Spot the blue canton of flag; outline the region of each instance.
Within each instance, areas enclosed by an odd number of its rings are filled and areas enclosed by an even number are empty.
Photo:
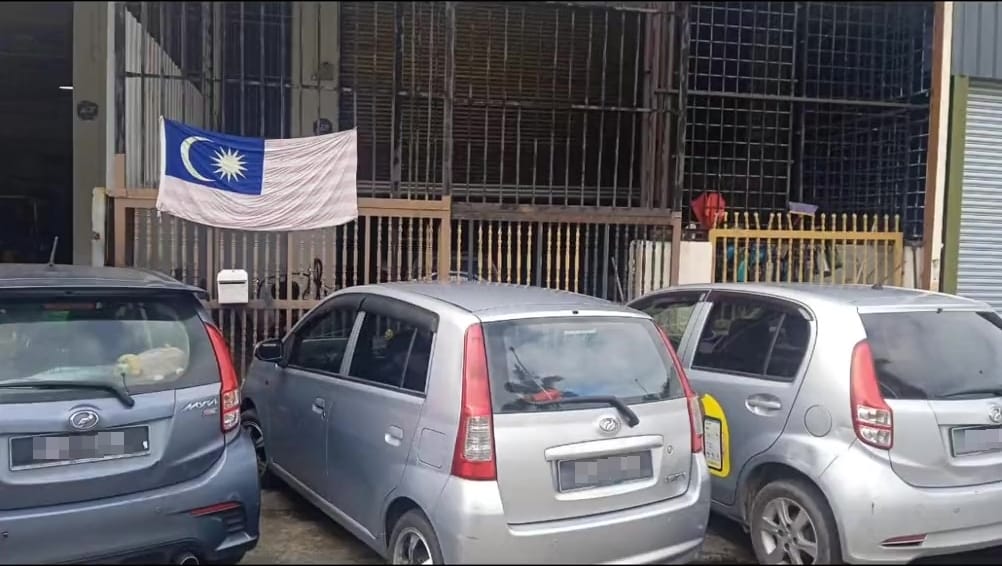
[[[357,219],[357,133],[355,129],[318,136],[288,139],[257,139],[210,132],[161,118],[161,173],[157,202],[157,210],[194,222],[221,228],[262,231],[282,231],[305,230],[335,226]]]
[[[209,132],[169,120],[164,120],[165,175],[208,187],[245,195],[260,195],[262,191],[262,182],[264,163],[265,140]]]

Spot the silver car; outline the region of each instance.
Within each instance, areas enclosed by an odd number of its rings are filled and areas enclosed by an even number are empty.
[[[896,288],[857,286],[721,284],[673,288],[638,299],[631,305],[653,316],[671,337],[696,392],[703,395],[706,458],[712,474],[713,509],[743,522],[750,530],[755,553],[760,563],[893,563],[1002,545],[1002,320],[987,305],[949,295]]]
[[[666,340],[649,316],[611,303],[570,293],[496,284],[428,282],[363,286],[336,292],[300,321],[285,339],[260,343],[244,391],[249,404],[244,417],[257,436],[263,471],[283,480],[392,563],[567,563],[687,561],[695,557],[702,545],[709,513],[709,477],[701,449],[699,406]]]

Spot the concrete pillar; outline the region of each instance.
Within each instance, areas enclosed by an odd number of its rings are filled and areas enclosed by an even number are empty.
[[[923,251],[919,264],[921,268],[922,279],[916,287],[936,291],[941,290],[941,263],[943,243],[943,219],[947,178],[948,136],[950,129],[950,83],[951,79],[950,64],[952,56],[953,2],[936,3],[934,29],[932,94],[930,104],[930,132],[928,152]]]
[[[73,264],[90,264],[92,259],[92,221],[91,206],[94,188],[109,186],[113,169],[112,159],[114,138],[108,134],[113,131],[114,96],[112,59],[115,51],[108,48],[115,28],[108,23],[113,13],[111,2],[73,2],[73,180],[72,195],[73,221],[72,242]]]

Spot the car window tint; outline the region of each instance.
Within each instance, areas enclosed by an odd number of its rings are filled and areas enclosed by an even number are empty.
[[[380,384],[394,387],[400,387],[417,392],[424,392],[426,383],[433,336],[430,331],[416,328],[410,324],[384,315],[365,313],[352,360],[349,374],[354,377]]]
[[[648,319],[628,317],[556,317],[499,321],[484,324],[494,413],[577,410],[588,406],[579,404],[537,404],[562,398],[614,395],[629,404],[656,402],[683,396],[682,386],[668,352],[654,325]]]
[[[333,308],[307,324],[305,328],[299,331],[295,338],[293,351],[290,360],[290,365],[305,369],[339,374],[357,311],[353,307]]]
[[[1002,319],[993,312],[928,311],[868,314],[861,316],[871,349],[881,391],[887,398],[924,400],[931,399],[963,399],[996,397],[1002,388]]]
[[[73,298],[57,297],[0,300],[0,380],[64,381],[109,380],[120,381],[131,391],[140,393],[203,384],[219,377],[207,371],[200,359],[210,354],[211,348],[193,300],[180,297],[157,297],[127,298],[78,296]]]
[[[783,317],[783,312],[764,303],[740,298],[724,298],[714,301],[714,305],[702,331],[692,366],[704,369],[759,375],[763,373],[772,343]]]
[[[642,309],[646,313],[651,316],[654,320],[667,334],[673,347],[677,350],[679,347],[690,318],[698,302],[698,297],[691,300],[656,302]]]
[[[783,379],[791,379],[795,377],[806,355],[810,337],[810,325],[807,319],[797,312],[787,312],[780,326],[772,349],[770,353],[768,366],[766,372],[767,376]]]

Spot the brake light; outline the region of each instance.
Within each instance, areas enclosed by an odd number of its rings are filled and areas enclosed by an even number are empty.
[[[892,412],[880,392],[870,345],[864,340],[858,343],[853,349],[850,373],[850,400],[854,431],[861,442],[880,449],[890,449],[893,445],[893,417]]]
[[[221,427],[224,433],[232,430],[240,424],[240,407],[241,403],[239,385],[236,370],[231,357],[229,349],[221,332],[215,325],[207,323],[205,324],[220,371],[221,383],[220,403]]]
[[[691,448],[693,453],[700,453],[703,449],[703,417],[699,398],[695,393],[692,388],[673,347],[668,337],[662,328],[656,325],[674,365],[687,400],[690,421],[691,437]]]
[[[452,467],[452,474],[463,479],[474,480],[496,480],[496,468],[494,452],[492,412],[485,342],[481,325],[475,324],[466,331],[462,380],[462,392],[461,411]]]

